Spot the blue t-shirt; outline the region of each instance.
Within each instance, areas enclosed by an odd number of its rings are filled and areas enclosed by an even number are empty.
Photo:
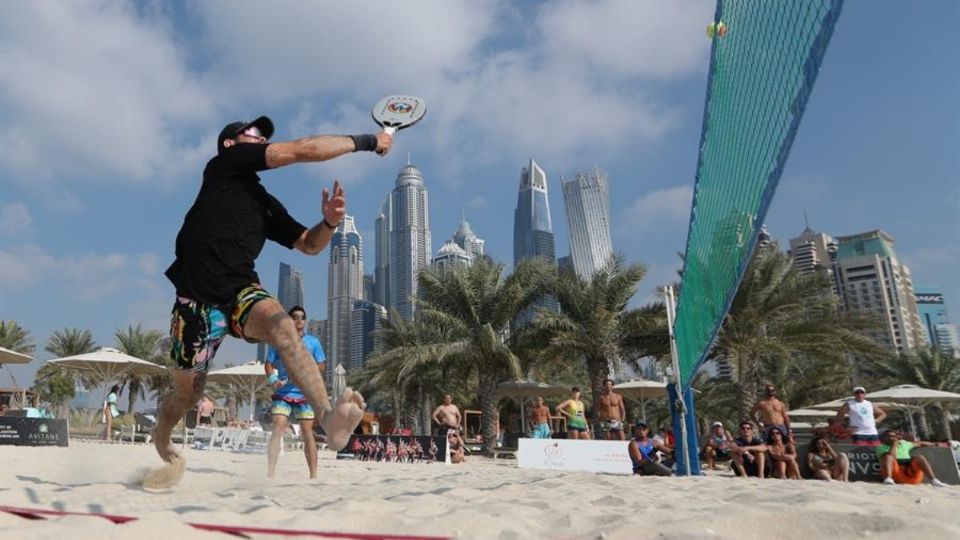
[[[287,382],[284,386],[274,390],[274,396],[290,399],[301,400],[305,398],[301,390],[290,381],[285,367],[282,360],[275,348],[270,347],[267,357],[266,362],[274,367],[279,380]],[[303,340],[305,346],[315,360],[317,364],[325,364],[325,355],[322,346],[317,338],[313,335],[305,334]]]

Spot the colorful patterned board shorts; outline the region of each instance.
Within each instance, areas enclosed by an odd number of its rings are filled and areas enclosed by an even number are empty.
[[[209,364],[227,333],[250,343],[257,343],[258,340],[247,337],[243,334],[243,329],[253,305],[262,300],[275,298],[257,284],[253,284],[243,289],[231,303],[217,306],[205,304],[183,297],[177,297],[172,311],[170,332],[171,344],[171,358],[179,369],[201,372],[206,372]]]
[[[274,397],[271,410],[271,415],[281,415],[289,417],[294,413],[297,420],[313,420],[315,417],[314,409],[306,402],[294,402],[281,399]]]

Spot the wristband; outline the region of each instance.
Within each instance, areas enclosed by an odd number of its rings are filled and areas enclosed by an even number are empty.
[[[377,149],[378,142],[376,135],[370,134],[364,134],[360,135],[350,135],[349,137],[353,140],[355,147],[354,152],[361,151],[373,151]]]
[[[272,385],[276,383],[279,379],[278,375],[274,372],[275,373],[271,373],[268,377],[268,381],[270,385]]]
[[[326,218],[324,218],[322,222],[322,223],[332,231],[336,231],[339,225],[334,225],[328,222]]]

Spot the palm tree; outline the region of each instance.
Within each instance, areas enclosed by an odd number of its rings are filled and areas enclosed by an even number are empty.
[[[75,372],[62,368],[56,364],[47,362],[37,372],[33,388],[43,400],[58,408],[57,417],[64,417],[64,406],[75,396],[75,386],[78,378]],[[96,350],[97,346],[90,331],[73,328],[64,328],[53,333],[48,339],[45,350],[59,358],[88,353]],[[87,388],[95,387],[99,382],[87,377],[79,377],[82,384]]]
[[[29,354],[33,352],[35,348],[30,337],[29,331],[24,329],[15,321],[6,321],[0,320],[0,347],[20,353]],[[8,369],[11,379],[16,387],[17,383],[12,372]]]
[[[0,320],[0,346],[9,350],[26,354],[30,354],[34,351],[35,347],[31,339],[29,331],[25,330],[15,321],[6,321]]]
[[[587,281],[566,269],[561,271],[556,282],[554,293],[560,305],[560,311],[540,310],[532,325],[531,335],[534,342],[543,345],[543,355],[569,363],[581,361],[586,365],[594,402],[599,398],[604,380],[609,377],[612,362],[625,361],[637,365],[641,358],[669,354],[669,342],[664,304],[656,303],[631,309],[629,304],[647,270],[642,264],[626,264],[622,256],[617,255]]]
[[[125,330],[116,330],[115,335],[118,350],[126,354],[150,362],[163,365],[164,359],[160,352],[161,344],[164,336],[162,332],[154,330],[143,331],[139,323],[136,327],[131,325]],[[147,377],[140,375],[126,374],[123,383],[127,388],[128,394],[128,413],[133,413],[137,398],[145,398],[149,382]]]
[[[945,354],[935,347],[897,356],[889,355],[875,359],[868,365],[876,375],[878,386],[891,386],[897,384],[912,384],[925,388],[949,392],[960,393],[960,360],[952,355]],[[929,407],[936,421],[934,425],[934,437],[938,440],[950,439],[949,416],[945,407],[940,403]]]
[[[472,379],[477,381],[476,391],[481,410],[481,426],[484,453],[492,453],[496,439],[497,400],[496,389],[498,382],[519,377],[521,373],[518,358],[511,348],[509,327],[523,311],[548,292],[552,270],[546,262],[536,259],[523,260],[510,276],[503,278],[504,265],[483,257],[468,267],[448,269],[428,268],[418,275],[421,296],[418,301],[419,323],[432,328],[442,336],[441,341],[402,346],[390,352],[402,365],[400,378],[412,376],[418,367],[434,363],[447,373],[455,372],[461,380]]]
[[[383,342],[383,352],[371,356],[364,370],[355,376],[354,380],[363,381],[361,388],[382,400],[392,403],[396,422],[405,426],[418,427],[419,434],[429,434],[430,430],[433,397],[443,392],[450,392],[442,385],[447,381],[456,379],[445,375],[440,365],[436,363],[436,346],[450,338],[440,327],[422,324],[420,316],[411,321],[404,320],[398,313],[392,312],[390,318],[383,321],[383,327],[378,333]],[[422,362],[412,358],[414,354],[423,356]]]
[[[775,243],[769,246],[757,248],[745,274],[710,354],[711,359],[730,362],[737,390],[740,418],[746,418],[755,401],[763,373],[795,373],[811,361],[824,362],[818,365],[845,366],[849,354],[869,355],[885,354],[884,350],[866,335],[865,331],[876,327],[876,318],[839,310],[830,277],[824,272],[803,275],[793,268],[790,257],[779,251]],[[836,383],[845,383],[844,378],[837,376]]]

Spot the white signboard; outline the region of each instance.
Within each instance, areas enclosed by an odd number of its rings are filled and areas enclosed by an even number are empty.
[[[517,456],[519,467],[526,468],[597,472],[629,475],[633,474],[632,465],[627,449],[628,441],[548,439],[534,439],[520,438]]]

